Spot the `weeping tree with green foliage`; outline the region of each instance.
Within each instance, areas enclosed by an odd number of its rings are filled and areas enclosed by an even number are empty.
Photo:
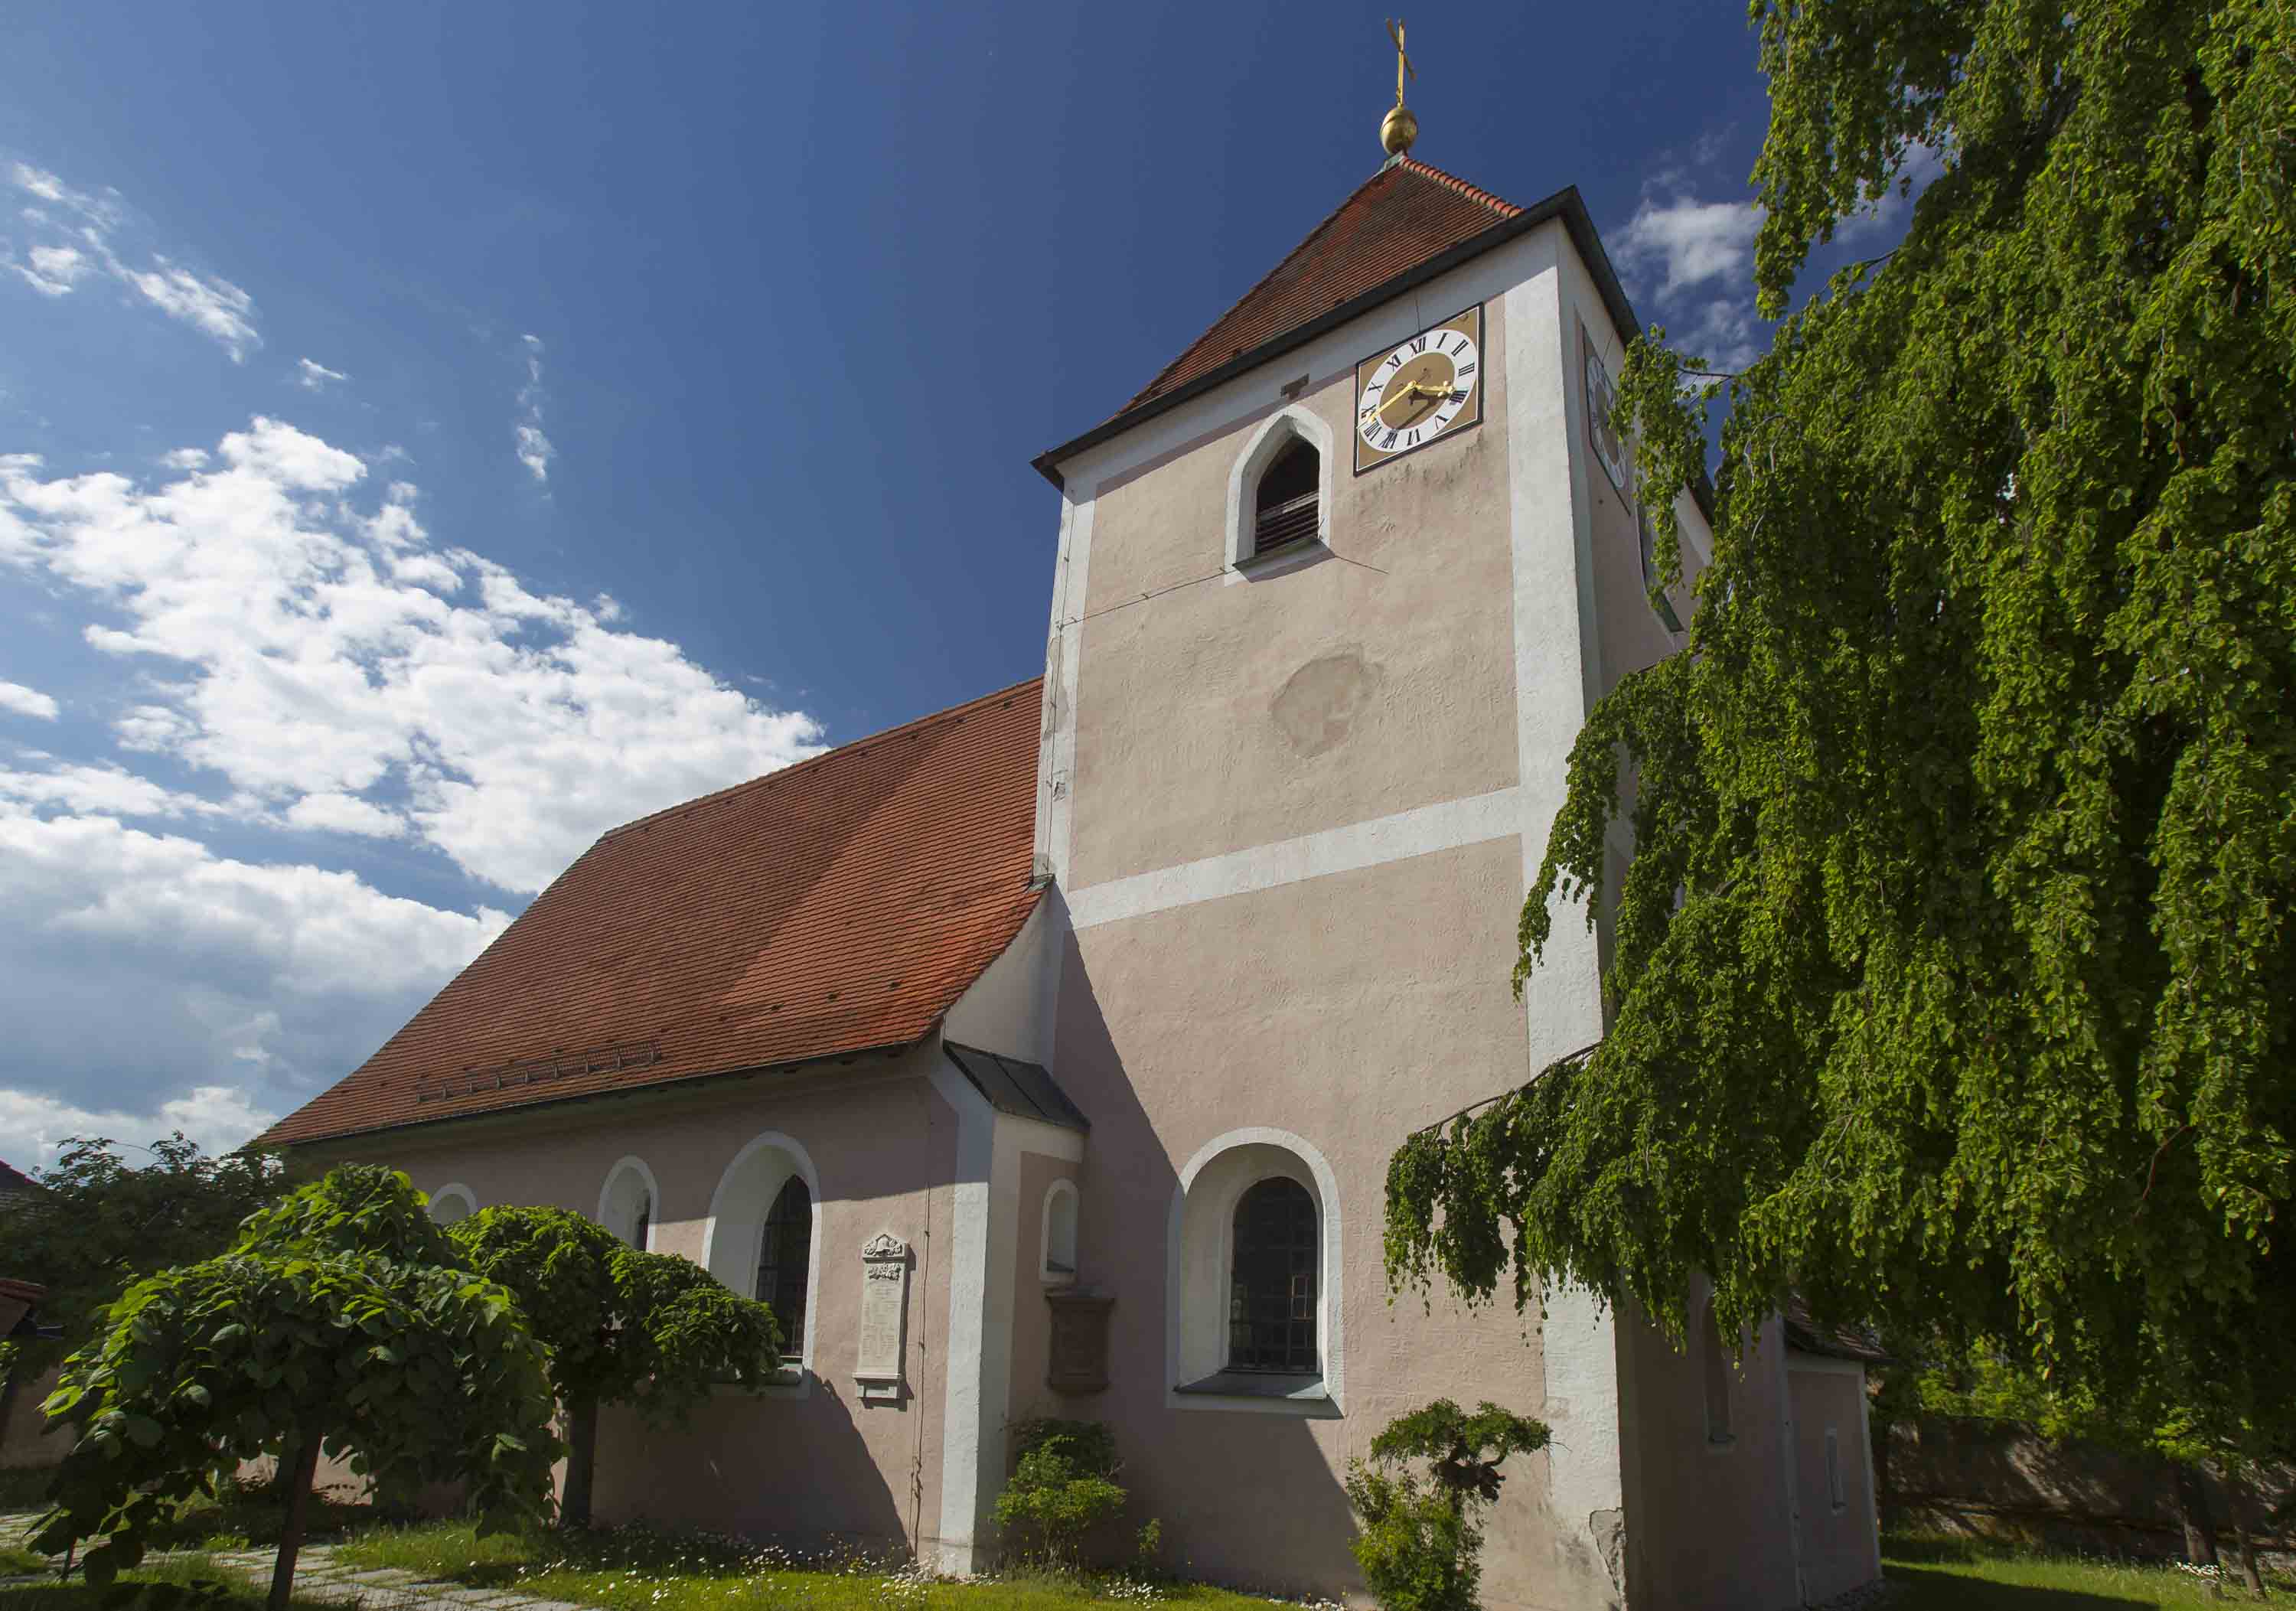
[[[566,1527],[587,1526],[591,1518],[599,1408],[605,1403],[627,1403],[653,1421],[683,1418],[720,1383],[758,1385],[777,1369],[778,1327],[767,1305],[736,1295],[706,1270],[683,1257],[636,1251],[581,1214],[549,1207],[497,1207],[461,1221],[448,1232],[463,1262],[515,1294],[530,1328],[549,1349],[551,1384],[565,1415],[568,1462],[560,1516]]]
[[[48,1551],[102,1537],[84,1560],[88,1580],[100,1584],[142,1559],[147,1535],[184,1500],[206,1493],[245,1462],[268,1457],[289,1472],[288,1512],[269,1597],[273,1611],[287,1606],[312,1480],[323,1451],[384,1485],[462,1480],[489,1529],[511,1525],[546,1510],[556,1445],[544,1350],[529,1333],[509,1291],[464,1269],[404,1174],[348,1164],[249,1220],[231,1253],[140,1279],[108,1310],[98,1335],[70,1359],[47,1412],[84,1420],[84,1433],[61,1468],[35,1543]]]
[[[1629,353],[1613,423],[1636,433],[1642,485],[1681,488],[1704,471],[1709,411],[1723,402],[1713,546],[1687,652],[1624,680],[1590,714],[1522,925],[1518,989],[1572,902],[1611,914],[1606,1038],[1479,1112],[1409,1139],[1390,1167],[1390,1272],[1487,1295],[1512,1271],[1518,1304],[1569,1278],[1683,1332],[1693,1272],[1710,1272],[1726,1336],[1801,1289],[1822,1313],[1992,1344],[2052,1385],[2109,1402],[2147,1383],[2222,1448],[2284,1450],[2296,1418],[2296,1270],[2282,1241],[2296,1116],[2296,10],[2284,0],[1755,0],[1772,117],[1759,162],[1759,303],[1778,324],[1770,352],[1739,375],[1717,378],[1652,333]],[[1790,310],[1787,292],[1809,251],[1927,154],[1939,160],[1901,244]],[[1605,832],[1624,816],[1637,850],[1620,884],[1605,887]],[[1670,497],[1651,497],[1668,580],[1680,564]]]

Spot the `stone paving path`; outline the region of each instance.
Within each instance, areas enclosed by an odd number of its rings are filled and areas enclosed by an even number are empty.
[[[368,1611],[586,1611],[584,1607],[505,1590],[480,1588],[427,1578],[399,1569],[355,1569],[335,1559],[333,1545],[320,1541],[302,1548],[296,1561],[295,1589],[297,1599],[332,1606],[360,1607]],[[267,1589],[277,1562],[275,1549],[254,1548],[208,1555],[214,1566],[259,1590]],[[0,1544],[20,1542],[36,1513],[0,1514]],[[53,1581],[47,1574],[0,1576],[0,1587]],[[154,1552],[146,1558],[154,1563],[197,1553],[180,1551]]]

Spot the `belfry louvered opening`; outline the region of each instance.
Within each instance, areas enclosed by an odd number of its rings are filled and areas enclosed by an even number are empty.
[[[1263,473],[1257,489],[1253,553],[1261,554],[1317,536],[1320,523],[1319,489],[1321,465],[1316,449],[1306,440],[1295,439]]]

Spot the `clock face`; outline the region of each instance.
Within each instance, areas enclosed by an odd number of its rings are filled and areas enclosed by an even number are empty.
[[[1357,400],[1355,467],[1357,474],[1480,422],[1482,411],[1482,309],[1479,305],[1362,361],[1357,367]]]
[[[1594,351],[1582,325],[1581,342],[1584,351],[1587,431],[1595,456],[1616,490],[1631,501],[1628,448],[1611,427],[1611,413],[1616,400],[1615,388],[1606,368]]]

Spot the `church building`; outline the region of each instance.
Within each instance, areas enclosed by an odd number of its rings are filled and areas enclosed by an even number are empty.
[[[1692,489],[1642,489],[1605,414],[1635,318],[1575,189],[1518,207],[1409,155],[1416,121],[1398,98],[1382,129],[1388,160],[1119,411],[1035,461],[1061,498],[1043,675],[608,832],[369,1061],[266,1134],[303,1170],[357,1158],[405,1169],[447,1220],[496,1204],[559,1204],[770,1303],[789,1336],[780,1379],[665,1429],[609,1410],[598,1443],[598,1518],[902,1548],[955,1574],[990,1565],[1013,1424],[1047,1415],[1108,1423],[1125,1463],[1128,1528],[1158,1517],[1169,1565],[1215,1582],[1361,1598],[1342,1475],[1391,1418],[1439,1398],[1494,1401],[1553,1426],[1551,1449],[1514,1459],[1488,1529],[1482,1594],[1489,1607],[1784,1607],[1821,1601],[1879,1574],[1857,1350],[1780,1316],[1736,1354],[1705,1325],[1685,1357],[1648,1324],[1557,1289],[1541,1315],[1389,1294],[1381,1258],[1383,1174],[1403,1138],[1599,1039],[1607,928],[1570,911],[1519,1000],[1510,988],[1518,921],[1588,707],[1624,675],[1684,649],[1690,592],[1656,593],[1647,500],[1672,498],[1693,576],[1708,555],[1709,520]]]

